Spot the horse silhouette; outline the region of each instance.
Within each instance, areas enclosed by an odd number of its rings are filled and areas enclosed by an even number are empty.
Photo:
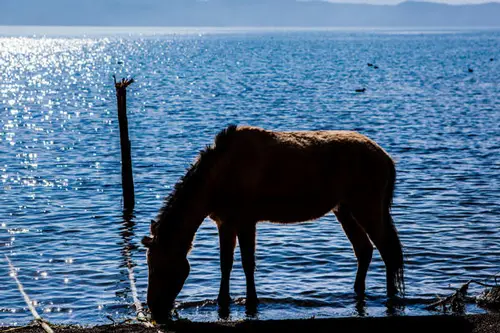
[[[167,198],[156,219],[151,225],[151,236],[143,238],[142,242],[147,247],[148,277],[147,303],[154,319],[161,321],[168,317],[190,271],[190,266],[187,258],[196,232],[203,220],[208,216],[216,222],[219,233],[221,276],[218,304],[227,307],[230,301],[229,279],[233,264],[233,256],[237,238],[240,247],[242,263],[246,279],[246,307],[256,307],[258,300],[254,280],[256,236],[256,225],[260,220],[285,224],[313,220],[333,211],[351,243],[358,262],[354,291],[363,296],[365,289],[365,280],[375,244],[386,266],[386,283],[388,296],[404,292],[402,247],[390,214],[396,175],[394,161],[377,143],[361,134],[350,131],[312,131],[276,132],[254,127],[239,127],[231,125],[216,135],[214,144],[201,151],[198,157]]]

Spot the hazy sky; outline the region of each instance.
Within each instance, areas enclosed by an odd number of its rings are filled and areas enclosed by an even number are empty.
[[[328,0],[329,2],[340,3],[357,3],[378,4],[397,4],[404,1],[400,0]],[[485,0],[431,0],[427,0],[427,2],[433,2],[451,4],[474,4],[492,2],[500,2],[497,0],[491,0],[493,1]]]

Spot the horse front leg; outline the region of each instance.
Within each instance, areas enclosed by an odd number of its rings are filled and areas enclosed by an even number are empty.
[[[258,300],[256,291],[254,278],[255,264],[256,235],[256,223],[250,223],[240,227],[238,231],[238,238],[240,247],[242,263],[246,279],[246,301],[247,311],[254,312],[258,303]]]
[[[219,293],[218,298],[218,302],[219,306],[223,307],[227,307],[231,301],[230,292],[230,276],[233,265],[234,252],[236,241],[236,232],[233,226],[226,223],[219,223],[218,226],[219,232],[220,254],[221,280]]]

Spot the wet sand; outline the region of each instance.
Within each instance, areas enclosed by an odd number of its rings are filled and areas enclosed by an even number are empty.
[[[431,333],[435,332],[444,333],[500,333],[500,313],[493,314],[458,316],[453,315],[423,316],[400,316],[377,318],[343,318],[321,319],[287,320],[275,320],[263,321],[255,320],[232,322],[193,322],[180,320],[172,323],[167,326],[160,326],[153,328],[147,328],[142,325],[135,324],[106,325],[89,327],[67,326],[52,326],[54,332],[75,333],[92,333],[115,332],[125,333],[134,332],[184,332],[197,333],[226,332],[237,333],[298,332],[302,333],[323,332],[334,332],[338,333],[347,332],[351,333],[358,332],[394,332],[405,333],[414,332]],[[0,332],[27,333],[41,333],[45,331],[39,327],[31,326],[26,327],[1,328]]]

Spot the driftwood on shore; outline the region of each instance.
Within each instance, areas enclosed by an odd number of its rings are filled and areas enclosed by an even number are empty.
[[[497,282],[497,278],[499,277],[500,273],[493,276],[495,284],[488,284],[480,281],[472,280],[468,281],[459,288],[451,295],[445,298],[440,298],[435,302],[425,307],[426,310],[447,312],[460,313],[465,313],[465,307],[467,303],[475,303],[479,306],[486,309],[500,310],[500,286]],[[488,288],[479,295],[480,296],[472,297],[466,295],[470,284],[477,284],[482,286]]]
[[[500,284],[499,286],[495,286],[485,291],[477,298],[477,302],[479,306],[489,309],[500,310]]]

